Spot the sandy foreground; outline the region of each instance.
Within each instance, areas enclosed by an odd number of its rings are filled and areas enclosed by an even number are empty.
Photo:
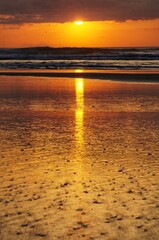
[[[158,182],[159,162],[159,152],[158,148],[159,130],[159,84],[143,83],[125,83],[78,78],[74,79],[66,78],[55,78],[19,76],[0,76],[0,236],[0,240],[61,239],[95,239],[118,240],[159,240],[159,186]]]

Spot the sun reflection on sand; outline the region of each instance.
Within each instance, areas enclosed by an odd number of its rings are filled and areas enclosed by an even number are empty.
[[[84,79],[80,78],[77,78],[76,81],[76,85],[75,83],[76,89],[76,110],[75,114],[76,120],[76,148],[78,153],[80,153],[82,151],[83,145],[83,124],[84,106]]]
[[[77,69],[76,68],[75,73],[83,73],[85,71],[82,69]]]

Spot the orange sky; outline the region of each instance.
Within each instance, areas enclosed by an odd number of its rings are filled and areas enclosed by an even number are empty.
[[[20,26],[12,25],[1,25],[0,32],[0,47],[28,47],[39,46],[62,47],[111,47],[134,46],[159,46],[159,19],[154,20],[149,20],[127,21],[124,22],[106,21],[86,22],[82,25],[78,26],[72,22],[73,23],[47,23],[29,24],[25,24]]]

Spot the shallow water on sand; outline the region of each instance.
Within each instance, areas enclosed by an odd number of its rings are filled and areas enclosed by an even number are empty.
[[[0,239],[8,239],[93,239],[135,239],[158,239],[159,194],[158,178],[159,162],[158,140],[159,136],[159,84],[127,83],[94,80],[76,79],[17,77],[1,77],[0,82],[0,189]]]

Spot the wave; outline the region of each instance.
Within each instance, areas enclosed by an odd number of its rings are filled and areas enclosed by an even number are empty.
[[[77,60],[86,60],[84,59],[91,60],[98,60],[96,59],[103,60],[147,60],[145,59],[152,60],[159,60],[159,48],[55,48],[43,47],[39,47],[37,48],[30,48],[8,49],[0,49],[0,60],[59,60],[63,59],[66,60],[72,59]]]
[[[70,69],[75,69],[79,68],[86,69],[159,69],[159,48],[57,48],[41,47],[36,48],[12,49],[0,49],[0,68],[7,69]]]
[[[139,69],[159,69],[159,61],[153,61],[145,60],[147,61],[136,60],[132,61],[114,60],[77,60],[45,60],[47,61],[39,60],[34,60],[30,61],[20,60],[14,61],[16,60],[7,60],[3,61],[0,61],[0,68],[3,69],[128,69],[132,70]]]

